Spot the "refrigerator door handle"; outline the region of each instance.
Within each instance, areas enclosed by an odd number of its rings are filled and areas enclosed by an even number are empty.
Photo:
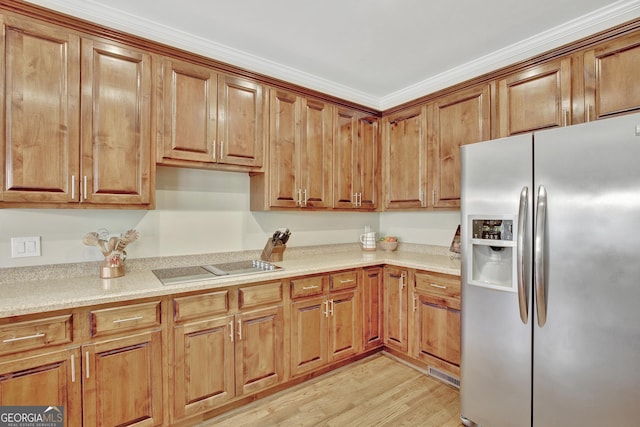
[[[545,282],[545,256],[544,252],[545,242],[546,213],[547,201],[547,193],[545,187],[540,185],[538,191],[538,196],[536,216],[535,236],[534,251],[535,255],[534,278],[536,294],[537,320],[539,328],[545,325],[547,316]]]
[[[527,223],[528,207],[528,187],[524,186],[520,194],[520,199],[518,219],[517,250],[516,254],[517,258],[517,286],[520,317],[523,324],[527,324],[528,320],[528,311],[527,288],[525,280],[525,232]]]

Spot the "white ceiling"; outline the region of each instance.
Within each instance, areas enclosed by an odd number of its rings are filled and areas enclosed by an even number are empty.
[[[33,3],[200,54],[244,68],[382,110],[537,54],[640,16],[640,0],[458,0],[454,2],[425,0],[97,0],[28,0]]]

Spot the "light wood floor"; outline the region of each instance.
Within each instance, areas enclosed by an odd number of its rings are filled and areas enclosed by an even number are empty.
[[[334,426],[338,427],[355,426],[410,426],[433,427],[461,427],[459,415],[459,394],[458,390],[399,362],[389,356],[379,353],[284,391],[252,403],[202,423],[197,427],[228,426],[253,426],[257,427],[276,426]]]

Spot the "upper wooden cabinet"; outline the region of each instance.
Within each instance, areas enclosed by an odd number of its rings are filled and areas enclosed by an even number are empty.
[[[570,125],[572,121],[572,86],[571,82],[572,60],[568,57],[539,65],[513,74],[497,81],[498,125],[498,138],[553,127]]]
[[[336,107],[334,117],[334,136],[333,187],[334,195],[333,208],[340,208],[374,210],[377,206],[377,173],[378,151],[378,121],[377,117],[364,116],[353,110]]]
[[[426,207],[426,201],[425,197],[427,182],[426,131],[426,106],[422,105],[384,118],[383,123],[382,177],[385,209],[404,208],[419,208]]]
[[[79,179],[80,146],[79,127],[80,89],[80,38],[63,29],[29,20],[0,16],[3,39],[1,45],[4,68],[1,80],[3,100],[0,104],[3,119],[2,140],[0,154],[2,160],[3,180],[0,200],[7,202],[29,202],[78,203],[78,187],[73,184]]]
[[[440,98],[428,105],[428,152],[430,176],[429,182],[430,186],[430,199],[426,202],[435,208],[458,208],[460,204],[460,146],[490,139],[491,135],[490,85],[483,85]]]
[[[155,183],[151,176],[153,157],[151,151],[151,85],[152,81],[151,56],[146,53],[88,39],[82,39],[82,163],[82,202],[105,204],[148,204],[152,200],[151,189]]]
[[[333,137],[332,132],[332,106],[326,103],[301,97],[289,92],[272,89],[270,93],[269,112],[269,161],[267,171],[264,175],[252,175],[251,209],[290,208],[330,208],[332,199],[331,170]]]
[[[584,53],[585,108],[585,121],[591,121],[625,113],[635,112],[640,109],[640,84],[638,84],[638,76],[640,72],[640,33],[635,33],[630,35],[601,44],[589,50]]]
[[[163,102],[160,110],[162,130],[159,136],[158,153],[158,162],[162,164],[202,167],[212,167],[217,164],[242,166],[252,170],[262,166],[264,149],[263,120],[263,89],[262,85],[240,78],[221,74],[210,68],[164,57],[161,72]]]
[[[38,207],[63,204],[67,207],[82,205],[151,207],[153,202],[154,169],[151,153],[151,55],[139,51],[80,37],[64,29],[25,18],[3,17],[2,54],[5,66],[2,79],[4,101],[0,108],[4,109],[2,163],[4,167],[2,200],[12,206]]]

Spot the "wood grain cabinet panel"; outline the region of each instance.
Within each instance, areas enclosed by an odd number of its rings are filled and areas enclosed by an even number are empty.
[[[383,315],[384,323],[384,344],[389,347],[406,353],[408,350],[408,299],[409,295],[408,290],[408,271],[404,269],[400,269],[392,267],[384,267]]]
[[[292,302],[291,311],[291,375],[297,375],[317,369],[325,365],[328,360],[327,346],[328,342],[328,329],[327,300],[324,296]]]
[[[497,85],[498,99],[498,137],[504,137],[536,130],[568,125],[572,124],[572,85],[571,81],[572,65],[572,59],[567,57],[532,67],[528,69],[518,72],[498,81]]]
[[[386,117],[383,121],[383,151],[382,156],[383,161],[384,209],[420,208],[426,207],[427,165],[426,142],[426,106],[421,106]]]
[[[364,350],[381,346],[383,342],[383,316],[382,312],[383,304],[383,271],[381,267],[363,269],[363,279],[361,288],[362,298],[363,338],[363,344]]]
[[[79,155],[80,139],[80,37],[61,28],[31,20],[4,16],[0,16],[3,38],[0,46],[4,73],[0,79],[3,97],[0,107],[3,127],[1,132],[0,155],[3,182],[0,188],[0,201],[11,202],[30,202],[77,203],[79,199],[77,183],[80,175],[80,159]]]
[[[640,72],[640,34],[636,33],[603,43],[584,53],[585,107],[585,121],[591,121],[640,110],[640,85],[637,77]]]
[[[429,205],[436,208],[460,208],[460,146],[490,139],[491,135],[490,85],[483,85],[440,98],[428,106],[428,146],[430,178]]]
[[[82,202],[102,204],[148,204],[152,201],[151,188],[152,184],[151,121],[151,55],[146,53],[89,39],[82,39]]]
[[[445,370],[455,376],[459,376],[460,352],[460,277],[432,272],[417,271],[414,276],[413,299],[413,333],[414,343],[411,350],[412,356],[429,365]]]
[[[175,417],[180,418],[210,410],[230,400],[235,397],[234,334],[234,316],[225,316],[177,325],[174,330],[175,336],[175,351],[174,410]]]
[[[163,108],[164,113],[162,141],[162,157],[179,160],[207,162],[215,162],[216,156],[214,147],[217,125],[217,73],[208,68],[168,58],[164,58],[162,62],[163,90]]]
[[[377,207],[377,187],[376,183],[378,155],[378,118],[365,116],[355,111],[336,107],[334,117],[334,145],[333,176],[334,208],[361,209],[372,210]]]
[[[84,425],[101,426],[154,426],[163,424],[163,380],[161,332],[157,330],[84,345],[82,348],[85,360],[83,369]]]
[[[331,177],[333,136],[332,131],[332,115],[333,108],[330,104],[313,99],[308,99],[286,91],[271,89],[269,97],[269,161],[266,175],[254,174],[251,178],[251,208],[261,210],[275,208],[297,208],[326,209],[332,206],[332,194]]]
[[[163,58],[161,72],[163,101],[159,121],[163,124],[158,151],[158,163],[163,164],[190,167],[213,167],[218,164],[240,166],[250,171],[262,166],[264,150],[263,119],[263,88],[260,84],[241,78],[218,73],[214,69],[171,58]]]
[[[284,343],[283,339],[284,329],[282,305],[243,313],[236,315],[236,346],[235,350],[236,378],[236,396],[254,393],[278,384],[284,380]]]
[[[64,408],[64,427],[72,427],[82,425],[82,399],[80,357],[79,348],[42,353],[44,354],[27,357],[19,357],[0,364],[0,406],[55,406]]]

